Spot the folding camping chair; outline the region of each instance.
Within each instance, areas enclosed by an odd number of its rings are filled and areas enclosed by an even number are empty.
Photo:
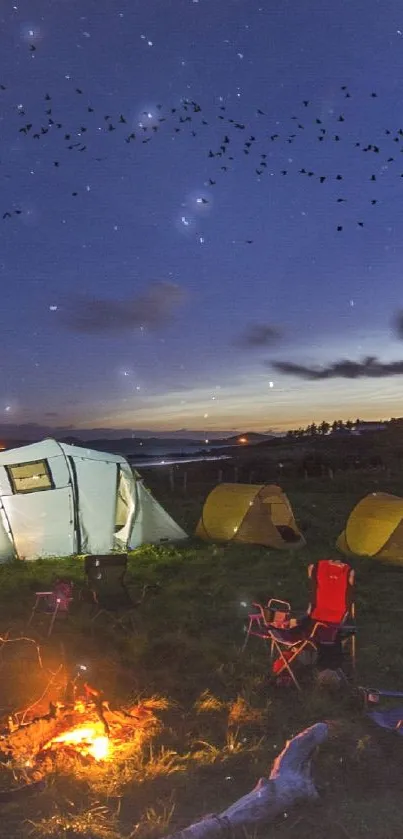
[[[126,554],[110,554],[106,555],[89,555],[85,557],[85,573],[87,580],[87,586],[92,604],[96,607],[92,621],[96,620],[102,613],[117,613],[122,610],[129,610],[135,607],[125,582],[128,558]]]
[[[282,629],[290,627],[291,617],[291,606],[289,602],[274,598],[270,598],[265,606],[255,602],[251,605],[257,610],[248,615],[248,623],[245,640],[242,648],[242,652],[244,651],[251,635],[268,640],[267,631],[269,627],[274,626]]]
[[[403,692],[387,690],[381,690],[373,688],[363,687],[359,687],[359,691],[362,695],[364,699],[365,712],[370,719],[382,728],[396,733],[403,737],[403,705],[398,706],[392,705],[388,707],[380,708],[383,699],[403,699]]]
[[[278,622],[270,622],[270,610],[266,607],[260,607],[260,612],[249,616],[249,623],[246,642],[252,634],[270,643],[272,659],[277,652],[278,658],[273,664],[273,672],[277,678],[286,672],[299,690],[300,686],[292,666],[303,651],[310,651],[318,656],[318,665],[321,656],[336,660],[344,647],[349,643],[352,662],[355,667],[355,609],[353,599],[354,573],[349,565],[338,560],[324,559],[309,567],[308,572],[312,587],[311,603],[302,619],[291,619],[291,610],[282,615],[283,626],[279,626]]]
[[[34,593],[36,597],[27,626],[30,626],[35,616],[38,612],[49,615],[50,619],[49,629],[47,635],[49,638],[52,633],[55,621],[57,617],[66,617],[73,599],[73,583],[68,581],[58,580],[54,585],[53,589],[48,591],[38,591]]]

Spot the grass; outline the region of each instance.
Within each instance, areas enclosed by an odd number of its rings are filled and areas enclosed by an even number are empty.
[[[307,540],[307,547],[296,554],[234,544],[217,546],[190,541],[182,547],[143,548],[130,555],[130,583],[135,593],[146,583],[159,583],[159,589],[151,590],[136,613],[134,628],[124,632],[105,617],[92,624],[85,604],[77,604],[68,620],[59,625],[48,643],[39,621],[29,634],[41,642],[43,669],[39,667],[34,644],[5,645],[0,652],[0,714],[31,705],[49,687],[37,710],[43,713],[50,698],[58,698],[68,668],[81,661],[89,665],[90,679],[120,706],[148,699],[160,723],[127,745],[110,765],[85,766],[77,760],[55,762],[46,791],[17,803],[1,805],[0,836],[111,839],[157,839],[207,813],[218,812],[253,787],[260,775],[266,775],[285,740],[311,723],[330,718],[340,721],[340,734],[321,748],[313,768],[322,799],[315,807],[300,807],[263,832],[264,838],[333,839],[370,837],[382,839],[398,835],[401,821],[401,765],[403,745],[401,739],[371,727],[351,694],[330,694],[310,682],[300,697],[292,690],[280,690],[267,683],[268,663],[263,643],[252,639],[242,655],[244,619],[248,610],[242,604],[273,595],[290,599],[296,610],[306,608],[308,595],[306,568],[309,562],[335,553],[334,543],[354,503],[375,488],[403,495],[403,479],[384,475],[350,473],[336,478],[282,481]],[[401,639],[403,568],[357,558],[358,666],[358,683],[403,690]],[[35,589],[49,586],[61,574],[83,585],[83,567],[78,559],[40,561],[0,567],[1,635],[9,630],[13,636],[25,632]],[[190,530],[195,526],[206,491],[201,485],[186,500],[159,492],[159,498],[176,519]],[[14,783],[8,766],[0,770],[0,790]]]

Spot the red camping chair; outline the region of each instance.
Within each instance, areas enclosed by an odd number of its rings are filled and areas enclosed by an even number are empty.
[[[35,592],[36,599],[32,609],[28,624],[30,626],[38,610],[50,616],[50,622],[47,635],[50,636],[53,630],[56,617],[61,616],[66,617],[69,611],[73,598],[73,582],[57,580],[52,590]]]
[[[280,627],[266,620],[266,614],[264,609],[260,611],[260,625],[256,627],[257,615],[250,615],[247,636],[254,635],[262,638],[270,643],[272,656],[277,653],[278,657],[273,666],[273,672],[277,678],[287,673],[299,690],[300,686],[293,669],[293,664],[303,651],[308,651],[324,657],[334,652],[336,658],[339,651],[349,642],[352,662],[355,666],[355,609],[353,600],[354,572],[348,564],[337,560],[324,559],[309,567],[308,572],[312,585],[312,593],[311,602],[305,615],[300,620],[293,620],[287,617],[288,626]]]

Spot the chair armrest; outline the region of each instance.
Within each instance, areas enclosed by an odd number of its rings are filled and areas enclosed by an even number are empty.
[[[324,627],[325,628],[331,628],[328,626],[330,625],[320,621],[316,621],[311,631],[310,636],[311,638],[315,637],[316,634],[319,629]],[[335,630],[335,634],[336,632],[338,630]]]
[[[282,600],[277,598],[270,598],[267,603],[266,608],[270,608],[275,609],[275,607],[285,607],[287,608],[283,611],[291,612],[291,604],[287,601]],[[278,609],[279,612],[282,609]]]
[[[253,602],[251,605],[257,609],[259,613],[251,615],[250,613],[250,617],[254,616],[255,617],[260,617],[265,620],[264,608],[266,608],[261,604]]]

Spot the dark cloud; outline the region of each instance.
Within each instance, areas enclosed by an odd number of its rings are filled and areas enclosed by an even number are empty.
[[[276,326],[268,324],[251,324],[235,342],[236,345],[243,348],[256,348],[272,346],[278,343],[282,336],[282,332],[280,328]]]
[[[143,294],[128,300],[105,299],[83,296],[77,296],[66,305],[61,311],[61,319],[64,325],[72,331],[87,334],[121,333],[130,330],[142,327],[152,330],[163,326],[170,321],[178,305],[182,302],[183,292],[176,284],[165,282],[156,282]]]
[[[394,319],[394,329],[396,334],[399,339],[403,340],[403,310],[399,310],[397,314]]]
[[[380,378],[403,374],[403,360],[386,363],[381,362],[375,357],[369,356],[358,362],[347,360],[340,360],[332,363],[325,367],[320,368],[316,367],[311,367],[285,361],[267,362],[269,365],[280,373],[287,375],[292,375],[304,379],[314,381],[335,378],[357,379],[358,378]]]

